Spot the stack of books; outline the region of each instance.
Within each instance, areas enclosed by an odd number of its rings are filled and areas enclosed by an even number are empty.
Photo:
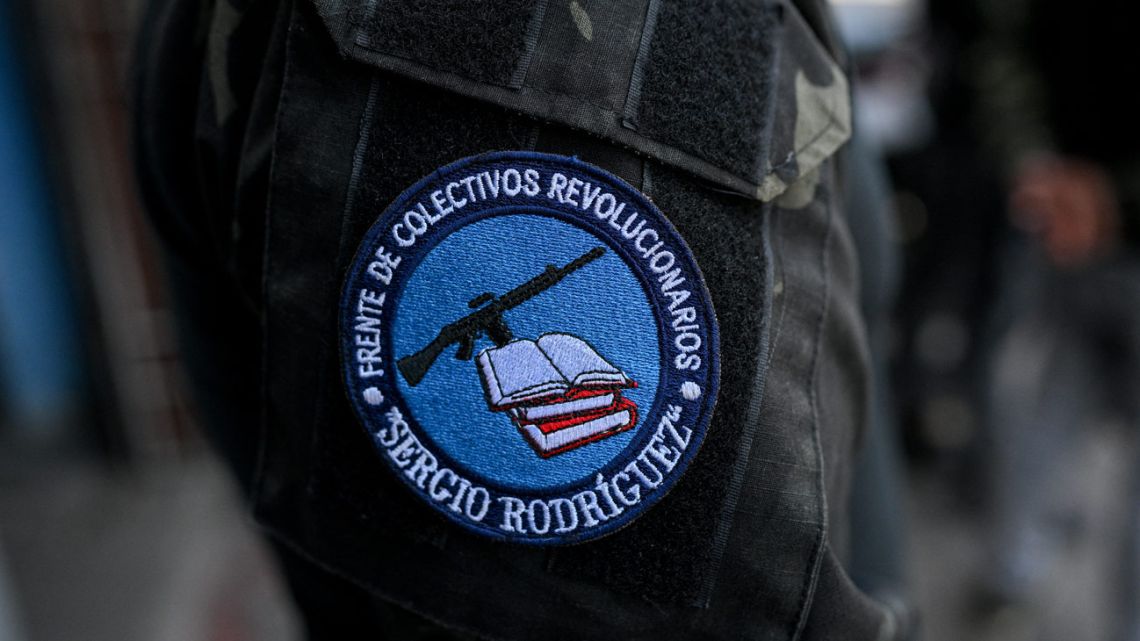
[[[585,341],[569,334],[547,333],[535,340],[523,339],[480,352],[477,361],[488,406],[493,411],[505,413],[539,456],[547,458],[631,429],[637,423],[637,407],[631,400],[623,397],[621,390],[636,387],[636,383],[603,357]]]

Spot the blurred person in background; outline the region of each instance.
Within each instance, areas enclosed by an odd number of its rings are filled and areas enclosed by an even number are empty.
[[[999,161],[1008,186],[1010,221],[1026,234],[1027,242],[1014,244],[1005,263],[997,324],[1005,328],[993,354],[988,403],[993,452],[994,563],[985,587],[997,605],[1025,603],[1048,572],[1065,528],[1057,527],[1058,491],[1072,470],[1074,436],[1094,423],[1105,409],[1113,410],[1133,430],[1140,426],[1140,128],[1135,126],[1140,100],[1129,65],[1140,58],[1140,41],[1135,32],[1140,10],[1136,3],[1104,0],[1078,4],[1059,0],[1015,0],[978,3],[984,29],[970,54],[979,106],[976,123],[986,150]],[[1127,509],[1115,588],[1118,640],[1140,640],[1140,549],[1140,457],[1133,455],[1132,477],[1115,498]],[[1059,522],[1080,523],[1080,514],[1067,514]]]

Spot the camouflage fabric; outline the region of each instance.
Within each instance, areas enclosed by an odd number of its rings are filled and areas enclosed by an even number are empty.
[[[344,56],[553,123],[567,125],[621,145],[711,181],[720,189],[769,202],[816,168],[851,136],[851,116],[849,88],[835,45],[823,43],[805,16],[790,0],[723,3],[757,8],[754,16],[740,16],[759,23],[767,13],[776,17],[773,30],[738,39],[731,33],[708,33],[726,44],[716,67],[693,67],[690,77],[678,79],[694,116],[711,132],[703,141],[680,140],[666,132],[647,131],[638,123],[645,63],[653,60],[655,47],[671,44],[662,34],[665,21],[681,22],[711,7],[654,1],[624,3],[635,10],[594,17],[593,22],[608,18],[607,30],[641,34],[641,41],[628,46],[595,39],[588,46],[604,50],[606,63],[616,68],[634,67],[627,84],[617,83],[600,91],[559,93],[536,85],[544,79],[532,69],[545,46],[561,51],[568,44],[563,40],[549,42],[532,31],[519,31],[517,36],[526,39],[525,50],[501,81],[474,76],[426,51],[387,51],[368,29],[378,18],[368,4],[350,0],[315,0],[318,10]],[[754,93],[753,110],[771,110],[762,114],[738,114],[698,104],[702,96],[695,91],[711,84],[722,85],[721,91],[707,94]],[[717,159],[714,147],[717,141],[748,142],[746,163],[733,163]],[[533,22],[542,22],[542,13],[565,9],[539,1],[510,3],[539,17]],[[574,23],[589,26],[591,35],[598,31],[582,3],[572,2]],[[558,88],[590,86],[588,77],[561,80]],[[597,73],[596,67],[584,65],[569,73],[587,75]],[[761,126],[752,131],[748,117],[759,117]],[[709,45],[696,39],[685,46],[702,47]],[[756,76],[766,76],[767,82],[757,83]],[[770,68],[758,69],[751,65],[757,62]],[[696,125],[677,122],[675,127]]]
[[[795,86],[782,88],[796,95],[795,101],[779,101],[777,109],[787,106],[795,112],[777,114],[776,123],[785,123],[775,128],[769,159],[774,160],[756,194],[762,200],[768,200],[784,194],[787,198],[779,204],[788,208],[797,209],[807,205],[813,197],[819,165],[849,139],[851,132],[851,113],[848,82],[842,70],[831,60],[825,67],[814,69],[814,76],[809,76],[805,68],[789,68],[782,71],[781,79]],[[798,64],[790,61],[783,63],[790,67]],[[798,187],[789,192],[789,186]]]

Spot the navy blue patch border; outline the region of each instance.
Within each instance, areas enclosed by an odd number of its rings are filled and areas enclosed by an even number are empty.
[[[671,222],[644,194],[615,175],[576,158],[537,152],[501,151],[467,157],[437,169],[404,191],[379,215],[362,238],[344,281],[338,312],[339,342],[345,391],[357,417],[382,458],[396,476],[435,510],[470,532],[496,540],[535,545],[574,544],[605,536],[627,525],[666,496],[682,476],[704,440],[716,403],[720,379],[719,329],[711,297],[692,252]],[[402,399],[394,381],[397,372],[393,358],[384,362],[385,374],[377,381],[355,385],[352,326],[360,283],[377,247],[396,253],[384,233],[397,222],[408,206],[424,200],[445,179],[465,168],[488,168],[507,162],[518,168],[538,168],[587,176],[596,184],[603,184],[638,208],[661,232],[661,239],[673,254],[700,305],[699,316],[706,340],[699,352],[708,369],[696,419],[683,421],[683,427],[691,428],[690,442],[663,481],[633,506],[597,526],[582,528],[566,535],[517,536],[503,531],[487,519],[478,525],[432,499],[385,452],[373,423],[382,426],[388,406],[398,407],[415,438],[428,447],[441,468],[445,466],[481,483],[483,487],[526,501],[564,497],[598,487],[595,476],[609,478],[635,460],[653,438],[657,425],[665,415],[666,400],[678,393],[665,391],[682,376],[672,372],[669,355],[669,314],[661,298],[648,289],[654,277],[627,244],[604,230],[605,222],[586,223],[581,210],[564,211],[555,203],[538,207],[533,197],[500,197],[491,201],[493,206],[443,218],[405,254],[400,252],[402,273],[413,273],[420,263],[440,242],[457,229],[490,217],[527,213],[547,216],[578,227],[605,242],[608,248],[617,252],[638,277],[657,319],[661,359],[659,390],[651,410],[638,418],[637,435],[617,457],[586,479],[543,490],[527,492],[481,477],[441,450],[417,423]],[[394,355],[388,319],[394,317],[407,277],[393,279],[384,311],[382,355]],[[384,407],[376,408],[363,401],[363,388],[376,386],[384,395]]]

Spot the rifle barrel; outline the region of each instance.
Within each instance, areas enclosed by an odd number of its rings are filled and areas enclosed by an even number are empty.
[[[488,304],[442,327],[433,340],[417,352],[399,359],[397,365],[410,385],[417,385],[445,348],[468,337],[473,338],[477,333],[490,331],[497,321],[501,322],[502,314],[545,291],[566,277],[604,254],[606,250],[600,246],[592,249],[562,267],[549,265],[538,275],[498,297],[494,297]],[[483,299],[484,295],[475,300]]]
[[[490,304],[500,312],[511,309],[545,291],[562,280],[562,279],[605,254],[605,249],[599,246],[588,251],[562,267],[548,265],[541,273],[515,288],[498,297]]]

